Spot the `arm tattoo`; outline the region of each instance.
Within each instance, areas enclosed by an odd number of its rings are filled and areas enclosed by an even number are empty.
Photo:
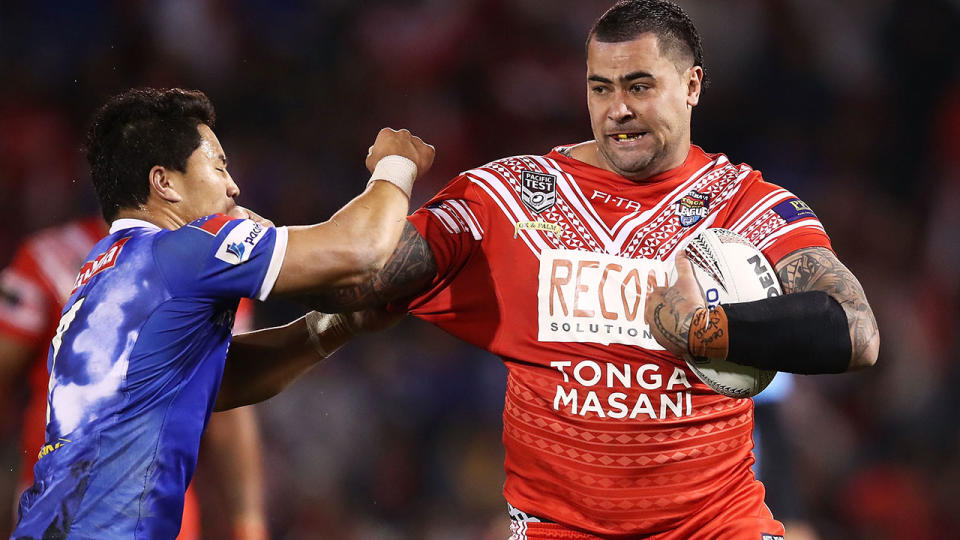
[[[821,247],[799,249],[783,258],[776,265],[776,271],[786,293],[813,291],[823,291],[837,300],[845,311],[850,329],[853,355],[854,359],[861,358],[871,345],[875,346],[879,339],[879,334],[874,316],[861,285],[854,275],[828,249]]]
[[[414,295],[424,289],[436,275],[437,267],[433,254],[428,244],[411,223],[406,222],[398,246],[380,271],[364,283],[355,286],[341,287],[312,295],[309,303],[315,309],[329,313],[361,310],[366,308],[383,306],[389,302]]]

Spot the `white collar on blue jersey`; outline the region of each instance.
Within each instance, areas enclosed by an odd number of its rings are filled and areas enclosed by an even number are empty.
[[[146,228],[159,230],[160,227],[152,223],[143,220],[131,218],[121,218],[112,222],[109,231],[110,235],[121,230],[133,228]]]

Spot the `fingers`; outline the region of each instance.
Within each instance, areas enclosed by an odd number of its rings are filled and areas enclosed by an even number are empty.
[[[680,250],[677,255],[675,261],[675,265],[677,273],[677,280],[674,285],[681,293],[687,299],[703,304],[704,299],[691,262],[685,250]]]
[[[274,223],[270,220],[261,216],[254,212],[244,207],[238,205],[230,209],[227,213],[228,216],[241,219],[249,219],[259,224],[269,227],[275,227]]]
[[[417,167],[417,176],[421,176],[429,170],[432,165],[436,151],[434,147],[424,142],[421,138],[414,135],[408,130],[404,129],[396,130],[388,127],[380,130],[374,143],[368,150],[366,161],[367,168],[372,172],[379,160],[388,155],[398,155],[413,161]]]

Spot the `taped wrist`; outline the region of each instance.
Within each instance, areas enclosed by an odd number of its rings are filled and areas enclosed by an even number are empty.
[[[713,308],[701,307],[695,311],[690,328],[688,342],[689,352],[695,357],[718,358],[725,359],[729,352],[729,333],[727,317],[723,306],[717,306]]]
[[[352,337],[357,332],[342,314],[326,314],[315,311],[311,311],[305,315],[307,328],[310,340],[321,357],[326,358],[330,356]]]
[[[378,161],[367,185],[377,180],[381,180],[389,182],[395,185],[403,191],[409,199],[411,194],[413,185],[417,174],[417,165],[411,160],[405,157],[398,155],[389,155],[382,158]]]
[[[844,373],[848,368],[852,351],[847,318],[842,306],[832,296],[820,291],[811,291],[780,296],[752,302],[727,304],[723,306],[727,321],[729,348],[726,359],[735,363],[770,370],[802,374]]]

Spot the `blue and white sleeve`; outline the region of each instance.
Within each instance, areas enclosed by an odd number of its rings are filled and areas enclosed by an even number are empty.
[[[245,297],[265,300],[272,290],[280,271],[287,246],[287,227],[268,227],[247,219],[234,219],[218,214],[199,219],[175,231],[165,232],[156,242],[154,254],[157,263],[168,282],[171,292],[194,297],[231,298]]]

